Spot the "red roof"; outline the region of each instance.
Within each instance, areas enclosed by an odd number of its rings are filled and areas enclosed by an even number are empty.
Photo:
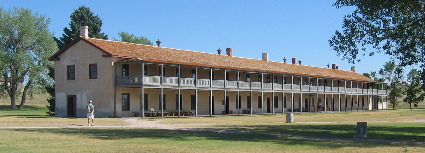
[[[347,80],[369,82],[376,82],[369,78],[357,73],[351,71],[339,70],[333,69],[286,63],[238,57],[201,52],[177,49],[130,43],[90,38],[84,38],[80,37],[75,40],[52,56],[49,60],[57,60],[60,55],[79,41],[84,41],[94,46],[108,55],[106,56],[144,61],[151,62],[186,65],[195,66],[224,69],[248,71],[283,74],[291,75],[338,79]]]

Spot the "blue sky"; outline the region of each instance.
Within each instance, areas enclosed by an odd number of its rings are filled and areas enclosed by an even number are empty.
[[[261,53],[269,53],[269,59],[273,61],[281,61],[285,56],[288,60],[294,57],[303,61],[302,64],[311,66],[324,67],[328,64],[337,64],[341,70],[349,70],[353,65],[337,56],[335,51],[329,46],[328,41],[336,30],[341,29],[343,16],[352,12],[354,8],[344,8],[338,9],[332,6],[335,0],[299,0],[295,1],[283,0],[161,0],[110,0],[106,1],[96,0],[87,1],[77,0],[0,0],[0,6],[5,9],[16,7],[29,9],[39,14],[50,18],[51,22],[49,29],[57,37],[61,36],[64,27],[68,27],[70,22],[70,16],[74,10],[83,5],[88,7],[103,20],[102,31],[106,33],[110,39],[119,39],[117,33],[126,32],[140,36],[146,36],[154,43],[158,38],[163,42],[160,46],[213,53],[218,49],[233,48],[233,56],[261,59]],[[389,58],[388,56],[378,55],[361,57],[362,61],[354,65],[358,73],[378,71]]]

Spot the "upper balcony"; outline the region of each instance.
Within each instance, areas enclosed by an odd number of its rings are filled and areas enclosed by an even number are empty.
[[[142,78],[140,66],[133,66],[138,64],[132,64],[126,66],[122,65],[122,76],[116,73],[116,85],[123,86],[139,86],[141,85],[152,86],[183,87],[212,88],[226,89],[259,90],[291,91],[312,92],[360,94],[386,95],[386,90],[356,88],[336,86],[327,86],[329,82],[306,79],[302,79],[283,75],[240,72],[235,71],[217,70],[205,69],[199,68],[195,69],[190,67],[182,68],[175,66],[162,66],[151,64],[147,67],[145,67],[145,73]],[[136,70],[131,73],[128,72],[131,70]],[[359,85],[353,85],[357,87]]]

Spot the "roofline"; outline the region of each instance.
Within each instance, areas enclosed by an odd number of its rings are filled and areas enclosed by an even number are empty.
[[[59,58],[58,57],[70,48],[80,41],[83,40],[87,43],[98,49],[103,52],[107,54],[102,56],[105,57],[112,57],[112,55],[108,52],[99,47],[94,44],[90,42],[86,39],[80,36],[78,37],[72,41],[67,45],[63,47],[48,59],[50,61],[56,61],[61,59]]]

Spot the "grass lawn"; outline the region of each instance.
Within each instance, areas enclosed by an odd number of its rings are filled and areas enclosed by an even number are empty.
[[[48,117],[46,113],[45,103],[39,103],[33,103],[21,110],[10,110],[7,103],[0,103],[0,152],[425,152],[425,109],[407,110],[389,110],[322,113],[294,113],[296,123],[285,123],[285,114],[269,115],[197,117],[187,118],[152,118],[146,119],[134,118],[145,121],[158,121],[162,124],[170,125],[181,125],[192,130],[173,129],[175,130],[153,128],[131,127],[121,118],[95,118],[96,127],[86,127],[87,120],[83,118],[70,118]],[[368,121],[368,140],[358,140],[352,139],[358,121]],[[10,128],[12,127],[42,127],[40,128]]]

